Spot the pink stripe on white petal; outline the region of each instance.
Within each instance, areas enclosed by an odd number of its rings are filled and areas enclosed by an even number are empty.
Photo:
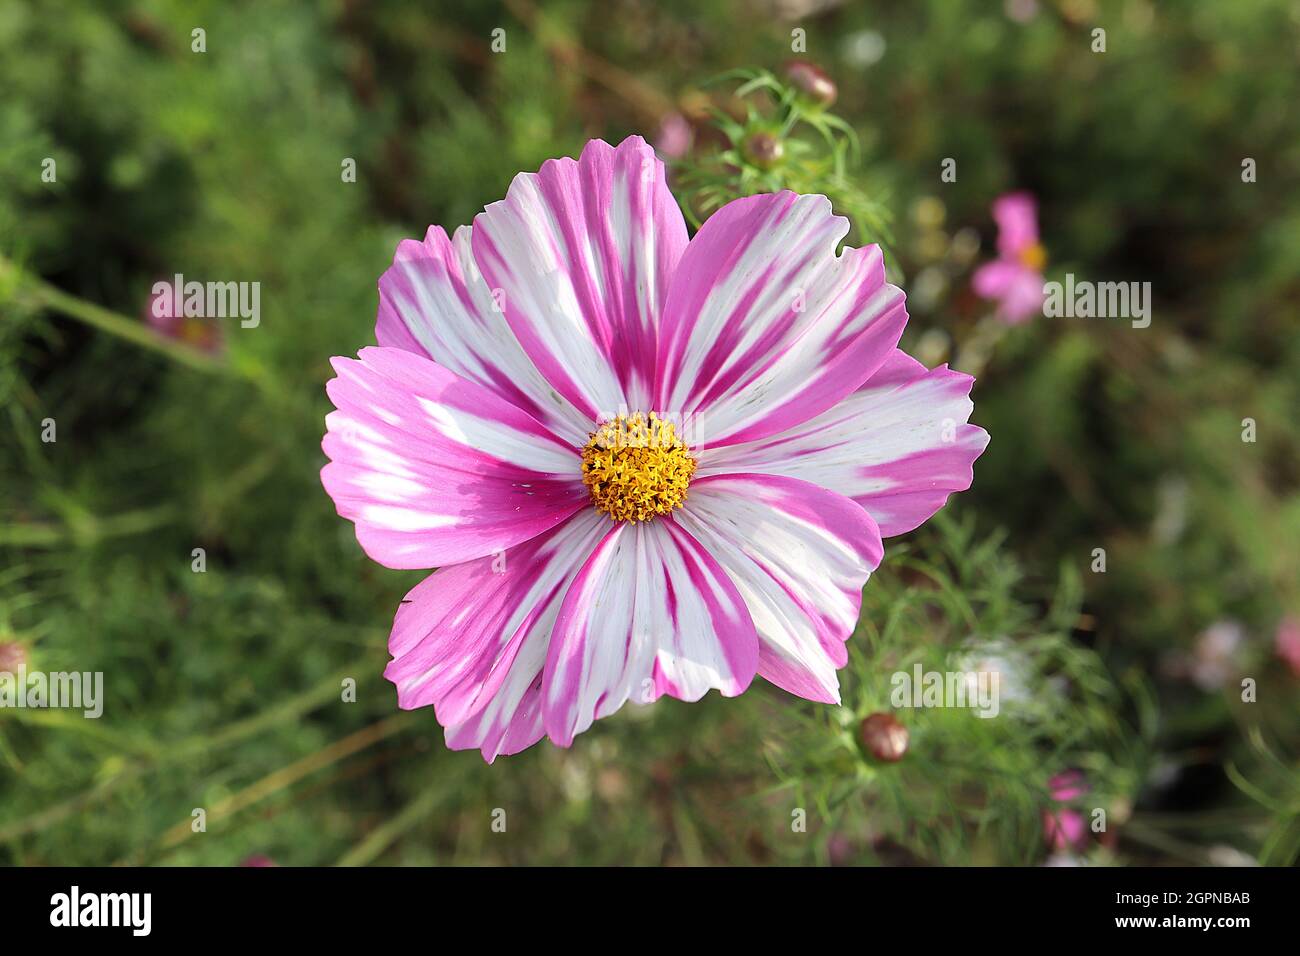
[[[499,290],[506,317],[524,350],[555,389],[591,418],[608,418],[624,407],[639,411],[649,408],[657,329],[670,278],[688,241],[684,219],[666,185],[664,167],[648,144],[634,135],[615,148],[600,140],[589,141],[578,162],[568,158],[546,161],[538,173],[516,175],[504,200],[490,205],[475,220],[472,241],[474,256],[489,288]]]
[[[411,591],[397,613],[388,646],[394,658],[384,674],[397,686],[399,707],[410,709],[432,704],[452,749],[480,748],[486,760],[526,748],[543,736],[540,700],[541,676],[555,618],[570,581],[609,528],[605,519],[592,509],[584,509],[557,528],[496,555],[442,568]]]
[[[989,442],[985,430],[967,423],[973,407],[968,395],[974,378],[942,367],[929,371],[897,352],[861,389],[827,412],[795,428],[763,440],[703,451],[698,457],[697,477],[738,472],[758,472],[804,479],[856,500],[873,516],[885,538],[912,530],[941,508],[951,493],[967,489],[972,482],[972,464]]]
[[[578,574],[565,597],[556,622],[543,679],[543,719],[548,736],[559,746],[567,746],[596,719],[615,713],[628,699],[647,704],[664,694],[695,702],[712,687],[731,697],[746,690],[758,665],[758,644],[750,615],[733,582],[699,542],[668,517],[646,522],[617,524],[609,531]]]
[[[864,582],[879,564],[883,553],[880,531],[868,513],[850,499],[804,481],[772,475],[734,474],[695,480],[677,521],[702,543],[733,580],[750,610],[760,642],[759,674],[781,688],[805,698],[828,703],[840,703],[837,670],[847,662],[846,642],[857,624]]]
[[[858,388],[858,393],[882,394],[899,386],[912,382],[930,373],[927,367],[900,349],[894,349],[882,365]]]
[[[377,344],[422,353],[463,378],[476,382],[537,419],[569,442],[581,447],[593,424],[550,387],[519,344],[472,258],[470,227],[459,227],[451,241],[440,227],[430,227],[424,241],[402,240],[391,265],[379,280],[380,300],[376,328]]]
[[[338,358],[331,360],[338,376],[326,385],[337,410],[327,415],[323,449],[331,461],[322,471],[322,481],[341,515],[355,522],[359,542],[370,557],[391,568],[427,568],[469,560],[510,547],[556,526],[588,502],[588,494],[580,479],[580,459],[572,448],[531,417],[476,383],[464,379],[418,354],[394,348],[366,348],[357,360]]]
[[[694,237],[680,263],[668,295],[660,337],[656,410],[686,416],[696,447],[714,447],[762,438],[799,424],[823,412],[852,392],[892,354],[907,319],[902,291],[885,282],[882,254],[877,246],[834,252],[848,230],[848,220],[834,215],[826,197],[783,192],[737,199],[714,214]]]

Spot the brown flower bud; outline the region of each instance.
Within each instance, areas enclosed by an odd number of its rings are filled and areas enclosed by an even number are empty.
[[[876,759],[888,762],[897,762],[907,753],[909,739],[909,733],[906,727],[890,714],[877,711],[863,720],[861,727],[862,742]]]
[[[743,154],[748,161],[762,169],[769,169],[779,161],[784,153],[784,145],[778,137],[768,132],[756,132],[747,137],[743,145]]]
[[[811,62],[796,60],[786,64],[784,68],[785,76],[793,87],[812,101],[822,106],[831,106],[837,97],[837,86],[826,72]]]

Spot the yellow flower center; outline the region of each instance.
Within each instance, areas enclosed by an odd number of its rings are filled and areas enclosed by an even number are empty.
[[[640,412],[629,415],[620,415],[600,425],[582,451],[582,474],[595,508],[615,521],[643,521],[669,513],[683,504],[697,463],[678,436],[673,423],[659,418],[653,411],[648,416]]]
[[[1041,271],[1048,261],[1046,251],[1040,243],[1034,243],[1022,249],[1019,254],[1019,258],[1022,264],[1028,268],[1037,271]]]

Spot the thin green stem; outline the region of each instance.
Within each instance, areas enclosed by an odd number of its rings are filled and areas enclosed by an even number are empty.
[[[83,544],[89,544],[111,538],[145,533],[167,525],[175,516],[175,508],[165,505],[101,518],[89,515],[80,515],[63,525],[28,523],[16,523],[8,526],[0,525],[0,544],[36,548],[61,546],[71,541]]]
[[[234,368],[227,363],[183,344],[161,337],[145,324],[63,291],[25,270],[0,254],[0,285],[12,283],[16,298],[38,307],[52,310],[131,343],[156,352],[196,370],[219,374],[234,374]]]
[[[101,779],[86,791],[27,818],[14,821],[0,828],[0,845],[56,824],[107,797],[122,784],[141,777],[172,762],[203,754],[209,754],[285,722],[292,721],[332,699],[336,699],[342,678],[359,671],[359,666],[355,664],[334,674],[314,687],[261,713],[231,724],[211,735],[197,735],[159,748],[156,756],[126,764],[112,776]]]
[[[449,788],[428,788],[408,804],[396,815],[375,829],[340,858],[336,865],[340,867],[365,866],[375,860],[405,833],[425,820],[446,796]]]

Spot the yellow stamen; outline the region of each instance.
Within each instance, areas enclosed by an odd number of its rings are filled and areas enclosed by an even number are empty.
[[[652,411],[648,416],[639,412],[629,415],[620,415],[602,425],[592,434],[582,453],[582,474],[595,508],[617,521],[643,521],[669,513],[683,504],[697,463],[678,436],[674,424],[660,418]]]
[[[1020,249],[1019,257],[1022,264],[1031,269],[1041,271],[1046,264],[1047,260],[1046,250],[1038,242]]]

